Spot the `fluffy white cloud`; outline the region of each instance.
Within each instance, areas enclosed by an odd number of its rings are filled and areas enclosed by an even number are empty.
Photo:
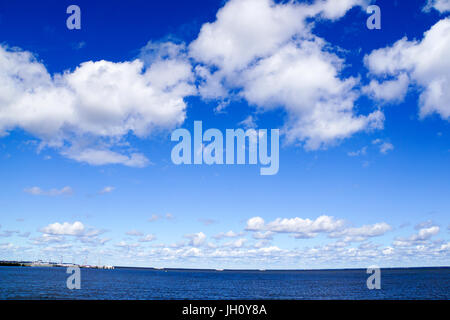
[[[380,82],[376,80],[371,80],[369,85],[363,88],[363,92],[369,95],[373,98],[379,100],[391,102],[402,102],[407,92],[408,88],[410,82],[407,74],[400,74],[397,79]]]
[[[92,149],[92,148],[77,150],[71,149],[63,151],[60,153],[68,158],[78,161],[93,165],[120,164],[132,167],[144,167],[149,164],[149,160],[142,154],[138,153],[132,153],[129,155],[125,155],[120,153],[105,149]]]
[[[343,220],[337,220],[332,217],[328,216],[320,216],[314,220],[298,218],[298,217],[289,219],[285,218],[283,219],[279,218],[267,224],[268,230],[274,232],[290,233],[294,233],[296,238],[306,238],[315,237],[319,233],[331,232],[343,226],[344,222]]]
[[[107,238],[99,238],[99,235],[107,231],[105,230],[99,230],[91,228],[86,228],[83,223],[77,221],[72,223],[67,222],[61,223],[57,222],[44,227],[39,230],[42,234],[42,236],[32,239],[34,244],[41,245],[45,245],[48,243],[59,243],[66,242],[65,236],[71,236],[76,237],[68,240],[70,241],[76,240],[84,245],[88,245],[91,247],[98,246],[102,246],[111,239]]]
[[[415,84],[423,88],[419,101],[420,109],[420,116],[424,117],[437,112],[443,119],[450,120],[450,58],[450,17],[439,21],[429,30],[424,35],[422,41],[409,41],[405,38],[396,42],[393,46],[376,50],[369,55],[365,57],[365,63],[373,74],[379,76],[383,76],[387,75],[399,79],[392,82],[378,84],[383,88],[391,88],[386,93],[385,98],[401,100],[404,95],[405,80],[406,82],[405,74]],[[372,87],[376,88],[377,84]]]
[[[151,65],[145,66],[143,61],[138,59],[119,63],[104,61],[90,61],[83,63],[72,71],[67,71],[61,74],[50,75],[44,65],[36,60],[30,52],[0,46],[0,135],[4,135],[16,128],[20,128],[43,140],[41,146],[51,146],[59,148],[64,155],[70,158],[95,165],[114,163],[140,167],[145,165],[149,162],[143,155],[137,153],[126,155],[110,150],[125,136],[130,133],[142,138],[147,136],[157,128],[171,128],[184,121],[186,105],[183,98],[196,92],[191,84],[192,78],[191,67],[182,52],[182,46],[172,46],[179,50],[168,56],[154,55]]]
[[[247,225],[246,230],[251,231],[259,231],[264,229],[265,223],[264,219],[260,217],[252,217],[254,218],[250,218],[247,222]]]
[[[60,189],[51,189],[47,191],[40,188],[40,187],[35,186],[28,188],[24,189],[25,192],[34,195],[44,195],[51,196],[66,195],[70,195],[73,193],[73,189],[69,186],[66,186]]]
[[[332,264],[337,267],[366,267],[375,261],[385,266],[404,265],[420,265],[420,261],[437,262],[446,261],[450,252],[448,243],[444,242],[423,244],[419,246],[406,248],[387,246],[366,242],[353,246],[349,243],[340,241],[323,245],[318,245],[311,248],[307,247],[295,249],[282,249],[276,245],[254,246],[245,246],[241,243],[236,243],[237,246],[233,246],[232,242],[220,247],[207,246],[197,247],[184,246],[180,247],[154,246],[150,248],[129,248],[127,257],[141,260],[143,265],[147,265],[149,259],[164,265],[172,264],[176,265],[181,262],[186,262],[186,257],[197,258],[193,261],[193,266],[214,264],[222,268],[229,263],[236,265],[270,268],[279,268],[280,264],[298,268],[322,267]]]
[[[357,241],[363,241],[371,237],[375,237],[383,235],[392,229],[390,225],[384,222],[358,227],[350,227],[344,228],[345,224],[344,220],[334,218],[329,216],[324,215],[314,219],[305,219],[297,217],[293,218],[278,218],[271,222],[267,223],[260,217],[254,217],[248,220],[246,230],[251,231],[255,231],[252,238],[259,239],[270,239],[274,233],[290,233],[296,238],[312,238],[321,233],[325,233],[332,238],[340,238],[342,243]]]
[[[388,223],[382,222],[383,223],[378,223],[371,225],[366,225],[359,227],[352,228],[348,228],[335,232],[331,233],[329,236],[333,238],[342,238],[344,242],[355,241],[365,241],[367,238],[380,236],[391,230],[392,228]]]
[[[254,58],[273,52],[280,45],[291,38],[293,34],[300,32],[305,28],[303,20],[305,15],[302,11],[302,7],[292,3],[276,5],[270,0],[230,0],[217,14],[217,20],[212,23],[205,23],[202,27],[198,38],[190,44],[190,54],[198,61],[218,66],[226,73],[245,68]]]
[[[190,240],[189,244],[192,246],[198,246],[203,245],[206,239],[206,235],[202,232],[200,232],[198,233],[185,235],[185,237],[190,239]]]
[[[427,227],[419,229],[418,233],[414,234],[407,238],[400,238],[395,241],[394,242],[394,246],[402,247],[413,246],[420,244],[422,244],[433,236],[439,233],[440,229],[438,226],[429,226],[431,227]]]
[[[428,0],[427,4],[424,8],[424,11],[430,11],[432,7],[433,8],[437,10],[441,13],[444,13],[450,11],[450,0]]]
[[[379,111],[364,115],[357,114],[354,105],[359,94],[354,89],[359,80],[352,78],[342,79],[339,73],[344,62],[326,49],[327,43],[310,32],[310,25],[306,23],[306,18],[318,16],[328,19],[336,19],[341,17],[351,8],[356,5],[363,5],[365,1],[348,0],[336,1],[316,1],[311,4],[289,2],[276,4],[271,0],[231,0],[218,12],[216,22],[204,24],[198,37],[190,46],[190,56],[204,64],[196,67],[197,75],[204,79],[199,90],[200,94],[207,98],[223,98],[230,89],[238,89],[240,94],[251,104],[265,110],[282,107],[288,111],[289,119],[285,129],[289,142],[304,141],[306,149],[316,149],[366,129],[381,128],[384,120],[383,114]]]
[[[296,248],[283,248],[264,240],[253,241],[247,237],[232,239],[222,244],[206,243],[206,236],[201,232],[184,236],[191,240],[168,245],[162,243],[143,245],[143,243],[155,240],[155,236],[150,234],[144,236],[133,242],[122,241],[104,245],[109,240],[86,236],[99,232],[83,231],[60,231],[56,234],[43,233],[40,238],[30,238],[30,244],[37,245],[37,250],[45,250],[46,254],[60,255],[62,250],[70,247],[71,254],[85,258],[88,244],[90,254],[102,256],[102,260],[115,256],[118,262],[132,260],[135,265],[148,266],[148,260],[162,266],[177,265],[191,261],[193,266],[210,266],[215,263],[222,268],[230,262],[230,266],[277,268],[281,265],[297,268],[325,267],[331,264],[337,267],[365,267],[376,261],[385,266],[405,265],[442,264],[447,261],[450,253],[450,245],[446,239],[433,239],[439,232],[439,227],[427,221],[416,226],[417,232],[406,238],[396,238],[392,244],[373,243],[367,240],[384,234],[392,228],[387,223],[379,223],[357,227],[335,227],[338,220],[321,218],[313,220],[307,219],[277,219],[273,222],[287,221],[284,223],[274,223],[272,227],[277,227],[281,232],[285,230],[295,236],[298,230],[304,233],[312,230],[318,233],[322,231],[330,237],[337,239],[329,243],[319,244],[315,243],[313,247],[308,246],[312,242],[299,242]],[[269,229],[269,224],[259,219],[250,219],[257,228]],[[20,251],[22,247],[11,248],[6,246],[2,249],[10,253],[14,250]],[[61,230],[64,223],[51,228]],[[78,234],[73,238],[64,237],[70,234]],[[266,231],[255,231],[255,233],[270,233]]]
[[[64,235],[79,236],[84,234],[85,230],[85,226],[81,222],[77,221],[73,223],[66,222],[62,223],[63,224],[57,222],[49,225],[39,230],[43,233],[50,235]]]
[[[345,15],[348,10],[356,6],[361,6],[364,10],[371,1],[369,0],[319,0],[314,2],[314,3],[310,8],[312,15],[319,14],[323,17],[329,19],[334,20],[340,18]]]
[[[383,127],[384,115],[379,111],[359,115],[354,104],[359,94],[356,89],[357,79],[340,77],[343,61],[330,51],[327,42],[311,34],[312,25],[307,18],[338,19],[354,6],[367,4],[366,0],[317,0],[311,3],[276,3],[272,0],[230,0],[218,11],[216,21],[204,24],[196,40],[191,43],[188,50],[182,44],[149,42],[141,51],[139,59],[118,63],[103,61],[87,61],[74,70],[52,75],[28,52],[0,47],[0,102],[3,107],[0,111],[0,134],[6,134],[14,128],[21,128],[42,139],[41,148],[47,146],[57,147],[63,156],[93,165],[116,164],[138,167],[148,166],[149,160],[143,154],[119,147],[128,133],[144,138],[158,128],[170,128],[184,122],[186,106],[183,97],[196,93],[190,58],[196,61],[195,73],[200,79],[199,92],[203,97],[226,99],[219,104],[225,105],[234,91],[262,110],[284,107],[289,115],[285,130],[289,142],[304,141],[306,149],[316,149],[346,138],[359,131]]]
[[[344,220],[337,220],[332,217],[323,215],[314,220],[308,219],[303,219],[298,217],[292,218],[278,218],[273,221],[266,224],[262,218],[258,217],[253,217],[247,221],[247,230],[252,231],[267,231],[279,233],[293,233],[296,238],[307,238],[314,237],[319,233],[326,233],[334,231],[342,227],[344,224]],[[270,237],[270,234],[266,235]]]
[[[270,0],[230,0],[218,11],[216,21],[212,23],[204,23],[197,39],[190,44],[190,54],[198,61],[217,66],[226,74],[246,68],[255,59],[272,54],[278,50],[280,46],[291,40],[293,36],[309,35],[309,29],[304,19],[321,14],[324,18],[333,19],[340,18],[351,8],[356,5],[361,5],[367,2],[358,0],[319,0],[310,5],[291,2],[277,4]]]
[[[306,141],[306,149],[316,149],[322,146],[347,137],[361,130],[377,128],[382,128],[384,117],[380,111],[375,111],[367,116],[355,114],[354,103],[358,95],[353,90],[357,80],[352,78],[341,80],[338,73],[343,62],[337,57],[323,50],[324,44],[322,40],[316,38],[312,40],[304,40],[298,43],[290,43],[281,48],[278,52],[267,58],[261,60],[245,73],[242,78],[245,86],[242,94],[249,102],[265,109],[271,109],[283,105],[291,116],[287,126],[287,135],[288,141],[293,142],[297,140]]]
[[[428,240],[432,236],[437,234],[438,233],[439,233],[440,228],[437,226],[430,226],[432,227],[420,229],[418,233],[410,238],[413,241],[419,241]]]

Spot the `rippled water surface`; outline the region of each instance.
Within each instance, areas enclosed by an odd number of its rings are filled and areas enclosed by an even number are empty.
[[[450,299],[450,268],[381,269],[381,290],[368,290],[366,286],[367,275],[365,270],[278,271],[201,271],[179,270],[121,269],[109,270],[81,269],[81,290],[70,290],[65,286],[68,275],[65,268],[11,267],[0,267],[0,299]]]

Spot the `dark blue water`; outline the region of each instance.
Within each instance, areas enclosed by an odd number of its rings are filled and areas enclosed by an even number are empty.
[[[101,270],[93,269],[81,269],[81,290],[69,290],[66,286],[67,275],[65,268],[0,267],[0,299],[450,299],[450,268],[385,269],[381,269],[381,290],[368,290],[366,286],[367,275],[365,270],[281,271],[204,271],[170,270],[166,272],[162,270],[130,269]]]

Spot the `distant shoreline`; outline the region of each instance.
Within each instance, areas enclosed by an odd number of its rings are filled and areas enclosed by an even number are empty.
[[[28,261],[0,261],[0,266],[38,267],[72,267],[76,266],[81,268],[92,269],[133,269],[142,270],[165,271],[179,271],[202,272],[295,272],[318,271],[338,271],[365,270],[365,268],[336,268],[314,269],[233,269],[191,268],[168,268],[146,267],[120,266],[105,266],[83,265],[64,263],[57,263],[51,262],[43,263],[39,263]],[[381,269],[388,270],[413,269],[445,269],[450,268],[450,266],[423,266],[419,267],[380,267]]]
[[[64,267],[62,268],[73,267],[85,268],[94,269],[113,269],[116,267],[112,266],[105,266],[85,265],[81,265],[69,263],[44,262],[42,261],[0,261],[0,266],[7,266],[30,267]]]

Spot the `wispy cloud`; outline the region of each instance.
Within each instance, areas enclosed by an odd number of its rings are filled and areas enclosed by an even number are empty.
[[[69,186],[64,187],[60,189],[56,189],[44,190],[39,187],[36,186],[24,189],[24,192],[34,195],[54,196],[65,195],[72,195],[73,193],[73,189]]]
[[[390,151],[394,150],[394,146],[392,143],[383,141],[384,140],[378,139],[376,139],[372,141],[372,144],[377,145],[379,145],[378,146],[380,153],[385,154],[386,154]]]
[[[148,220],[150,222],[154,222],[162,219],[171,220],[175,219],[175,217],[170,213],[166,213],[165,215],[153,214],[152,215]]]
[[[101,194],[105,194],[113,192],[115,189],[115,187],[111,186],[107,186],[105,187],[98,192],[98,194],[103,195]]]

